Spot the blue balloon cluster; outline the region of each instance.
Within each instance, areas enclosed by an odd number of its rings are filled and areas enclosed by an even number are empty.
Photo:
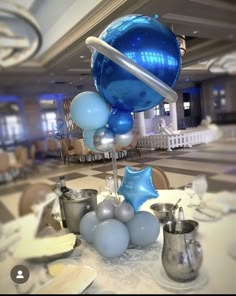
[[[125,202],[119,203],[112,198],[107,198],[100,203],[99,203],[95,211],[89,212],[82,217],[80,224],[80,234],[86,242],[93,244],[96,250],[104,257],[117,257],[127,250],[127,249],[130,244],[143,247],[147,246],[155,242],[160,232],[160,225],[158,219],[152,214],[146,211],[142,211],[135,213],[134,210],[130,204]]]
[[[78,126],[84,130],[83,134],[85,143],[89,149],[95,152],[109,152],[116,145],[123,147],[128,145],[132,142],[133,136],[131,132],[133,127],[133,118],[130,112],[139,112],[147,110],[155,106],[163,101],[163,97],[153,89],[117,64],[103,55],[94,50],[92,54],[91,63],[93,80],[98,93],[89,91],[83,92],[79,94],[73,99],[70,110],[72,119]],[[180,73],[181,61],[180,51],[176,37],[169,28],[159,22],[156,18],[140,15],[129,15],[120,18],[111,23],[100,35],[99,38],[120,52],[138,65],[145,69],[171,87],[174,85]]]

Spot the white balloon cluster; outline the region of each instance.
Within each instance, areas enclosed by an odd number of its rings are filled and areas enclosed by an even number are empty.
[[[93,244],[95,248],[102,256],[109,257],[115,257],[119,256],[128,248],[129,244],[144,247],[156,241],[159,234],[160,226],[158,219],[150,213],[145,211],[134,212],[132,205],[126,202],[119,203],[114,197],[108,197],[99,203],[95,211],[91,211],[84,215],[80,223],[80,233],[86,242]]]

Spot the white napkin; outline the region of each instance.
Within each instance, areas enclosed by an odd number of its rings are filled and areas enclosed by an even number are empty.
[[[92,268],[88,266],[67,265],[59,274],[59,275],[38,290],[35,294],[81,294],[94,280],[96,276],[96,271]]]
[[[205,202],[205,206],[213,210],[218,211],[224,214],[226,214],[230,212],[231,211],[236,211],[236,192],[222,191],[220,192],[211,194],[204,200]]]
[[[221,212],[221,213],[225,214],[229,213],[230,209],[230,206],[227,204],[222,203],[222,202],[209,201],[206,203],[206,207],[212,210]]]

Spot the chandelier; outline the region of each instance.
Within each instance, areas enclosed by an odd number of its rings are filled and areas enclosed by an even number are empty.
[[[218,73],[216,74],[225,73],[231,75],[236,75],[236,51],[231,52],[223,56],[216,58],[213,59],[208,62],[208,70],[212,73]]]
[[[37,22],[34,18],[24,7],[13,2],[1,0],[0,9],[0,16],[1,20],[0,25],[0,69],[8,68],[13,66],[18,65],[28,60],[34,56],[39,50],[42,44],[42,37],[39,26]],[[11,26],[12,24],[16,27],[14,31]],[[17,29],[16,23],[16,19],[19,23],[18,27]],[[22,23],[23,23],[26,28],[22,29]],[[16,30],[18,32],[21,27],[20,33],[16,34]],[[27,34],[27,28],[28,30],[29,34]]]

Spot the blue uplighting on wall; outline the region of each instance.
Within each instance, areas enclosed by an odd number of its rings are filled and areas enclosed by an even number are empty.
[[[0,96],[0,102],[17,102],[20,98],[21,97],[15,96]]]
[[[183,93],[198,94],[199,94],[201,89],[198,87],[192,87],[188,88],[185,88],[183,91]]]
[[[56,94],[42,94],[39,96],[39,100],[52,100],[59,99],[63,98],[64,95],[62,93],[58,93]]]

